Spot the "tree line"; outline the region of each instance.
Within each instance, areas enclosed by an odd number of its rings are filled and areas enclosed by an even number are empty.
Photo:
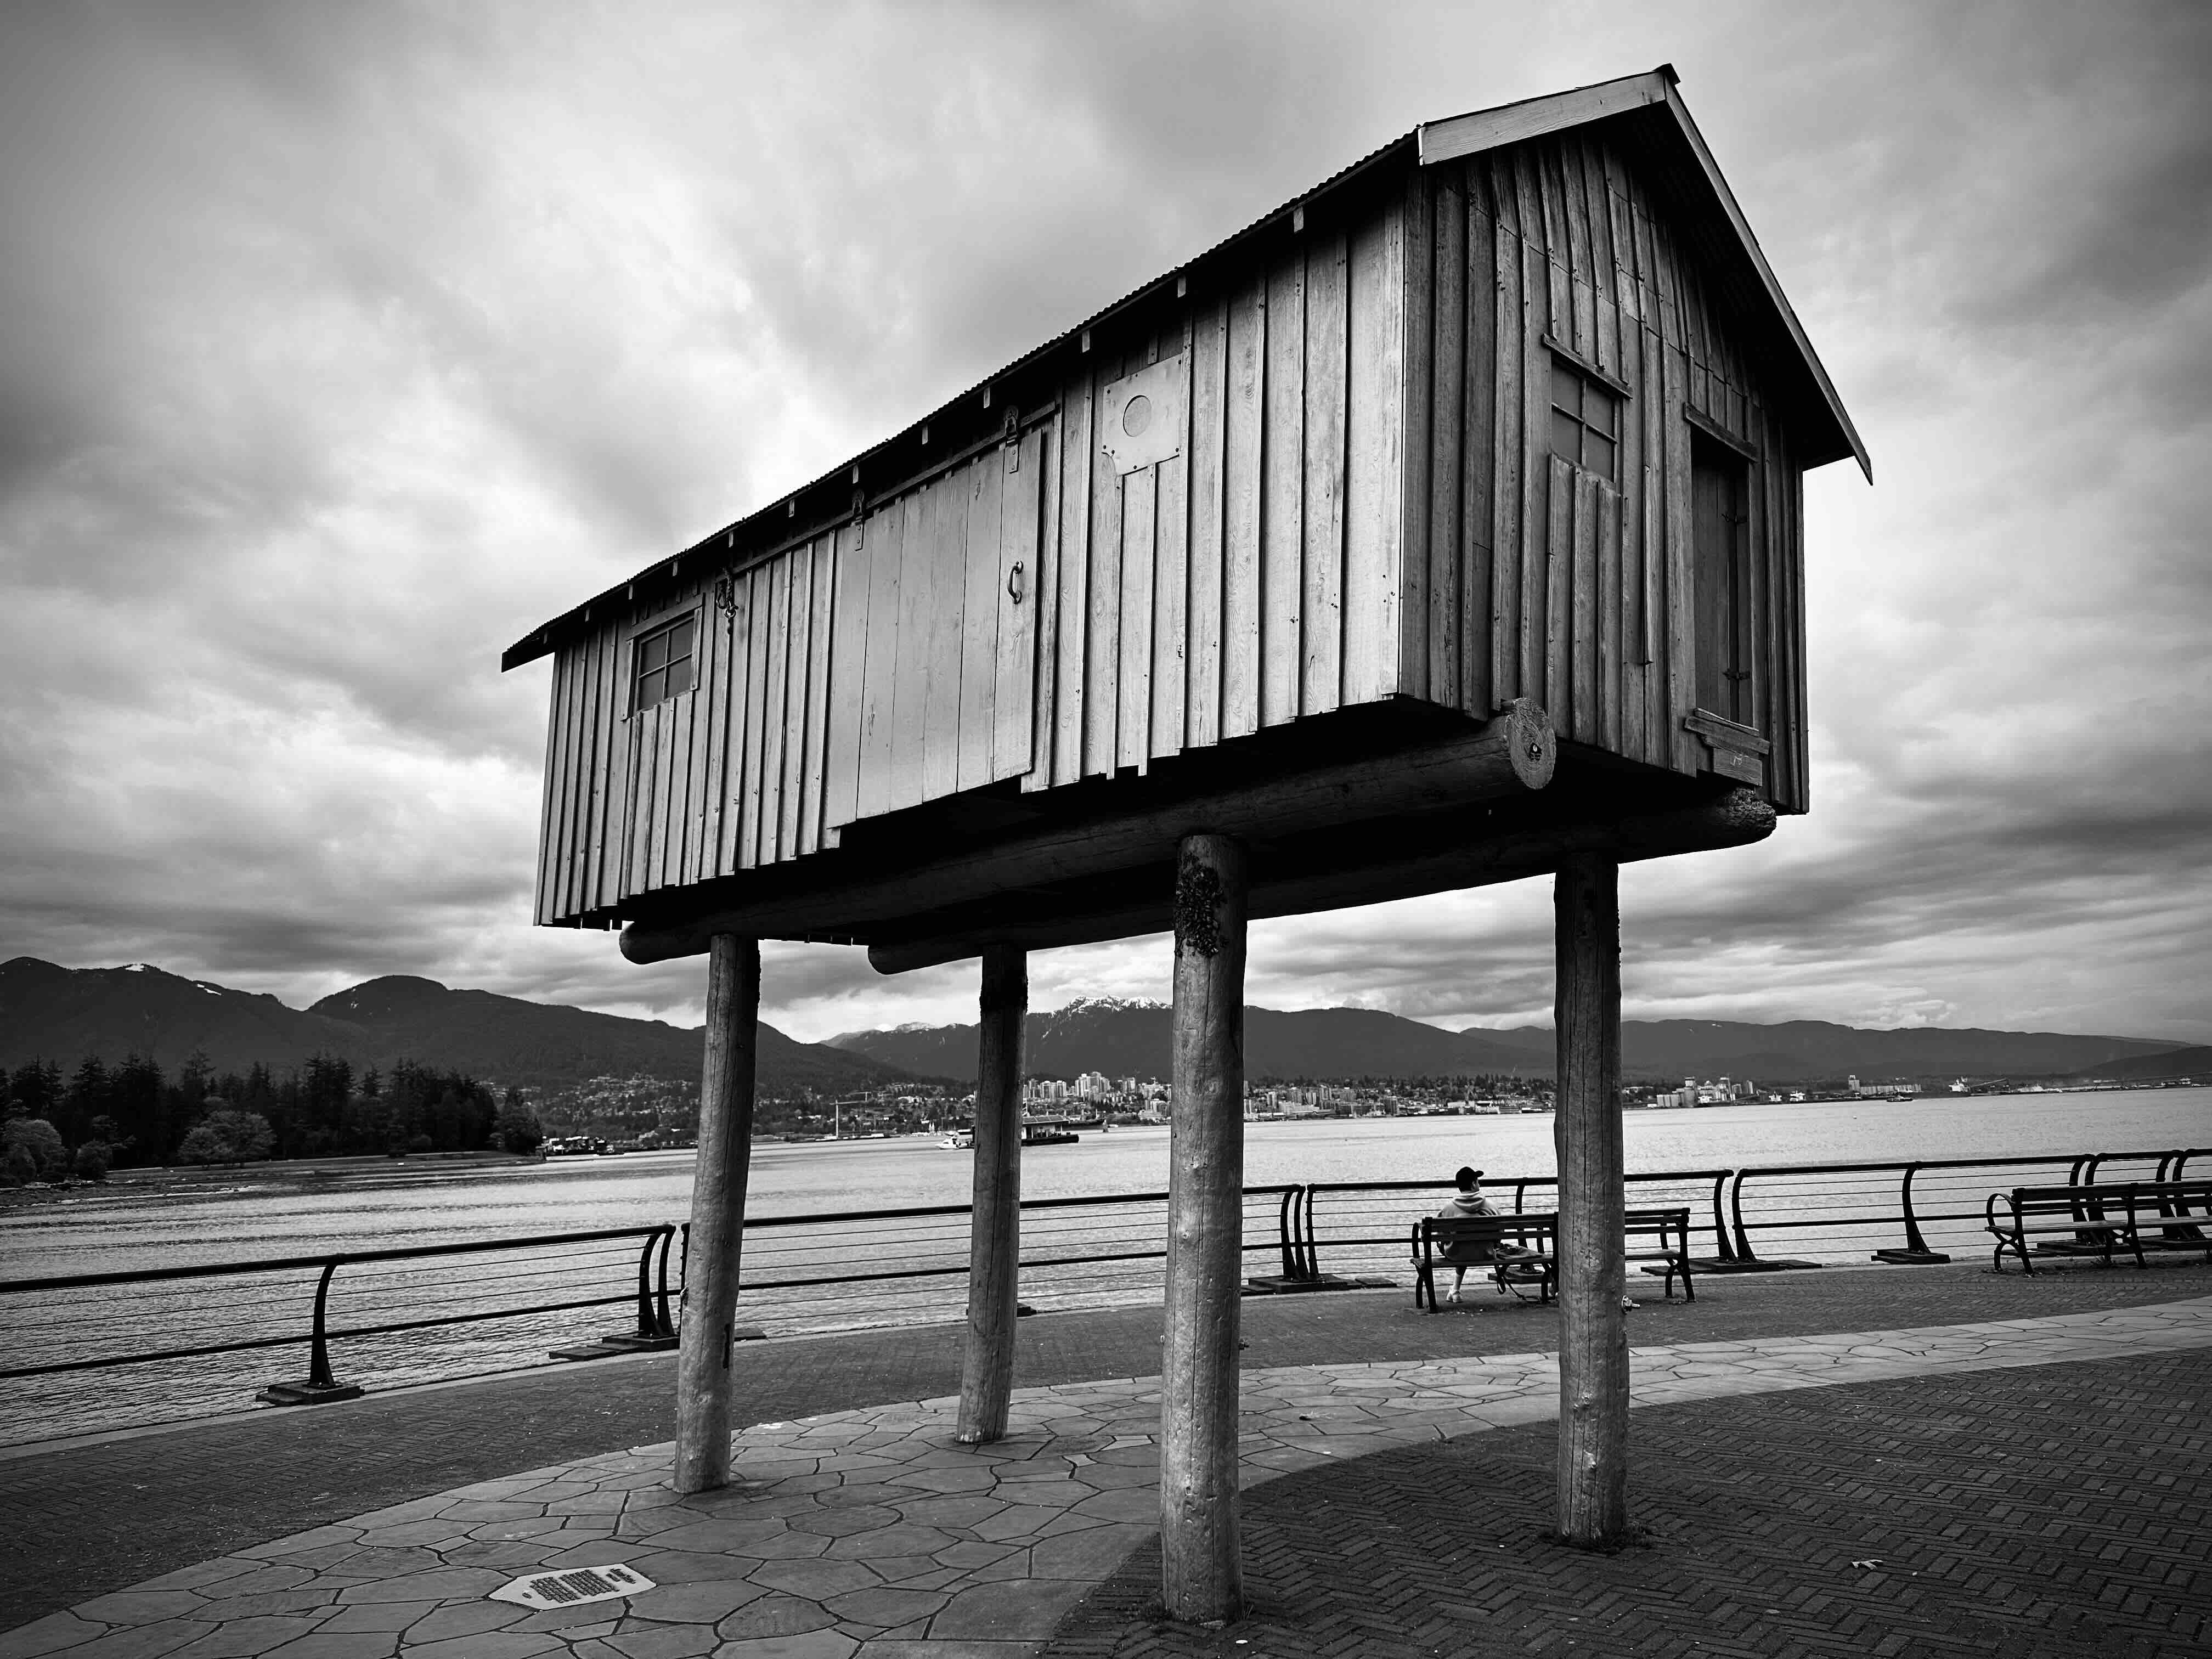
[[[195,1053],[172,1079],[153,1059],[134,1053],[113,1066],[90,1055],[66,1075],[56,1061],[36,1060],[0,1074],[0,1179],[56,1181],[73,1173],[98,1180],[112,1166],[247,1162],[259,1158],[489,1150],[533,1152],[544,1137],[536,1116],[520,1091],[510,1087],[503,1095],[465,1073],[401,1060],[385,1072],[371,1066],[358,1073],[344,1058],[317,1053],[300,1068],[277,1074],[264,1064],[218,1074],[204,1054]]]

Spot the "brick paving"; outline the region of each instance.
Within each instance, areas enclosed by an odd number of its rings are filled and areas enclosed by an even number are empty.
[[[1633,1509],[1646,1531],[1643,1543],[1609,1556],[1573,1550],[1550,1540],[1554,1424],[1395,1450],[1283,1479],[1248,1493],[1243,1509],[1249,1613],[1218,1631],[1169,1624],[1158,1613],[1158,1538],[1139,1549],[1067,1620],[1045,1652],[1052,1659],[1429,1659],[1434,1656],[1755,1655],[1808,1659],[1893,1654],[1982,1659],[2203,1655],[2212,1650],[2212,1359],[2201,1351],[1645,1407],[1633,1414]]]
[[[656,1360],[537,1372],[461,1388],[398,1393],[345,1407],[265,1414],[179,1431],[48,1450],[0,1462],[8,1536],[0,1534],[0,1605],[8,1624],[264,1540],[469,1481],[665,1438],[670,1431],[668,1363]],[[2205,1271],[2178,1263],[2144,1273],[2087,1267],[2025,1280],[1966,1267],[1810,1273],[1710,1279],[1694,1307],[1650,1301],[1631,1326],[1635,1341],[1680,1343],[1956,1320],[2037,1317],[2202,1295]],[[1550,1342],[1555,1314],[1492,1300],[1436,1318],[1411,1313],[1406,1294],[1374,1291],[1248,1302],[1248,1368],[1536,1351]],[[957,1378],[953,1334],[940,1328],[773,1343],[744,1350],[746,1415],[794,1414],[949,1393]],[[1021,1380],[1028,1385],[1149,1375],[1157,1370],[1157,1309],[1024,1322]]]

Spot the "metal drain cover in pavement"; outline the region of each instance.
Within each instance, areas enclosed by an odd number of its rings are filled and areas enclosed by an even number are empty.
[[[537,1610],[548,1610],[635,1595],[655,1588],[654,1583],[623,1564],[534,1574],[516,1580],[491,1593],[489,1598],[520,1605]]]

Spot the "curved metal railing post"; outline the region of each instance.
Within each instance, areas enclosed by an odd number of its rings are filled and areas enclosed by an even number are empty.
[[[1917,1161],[1907,1164],[1903,1176],[1901,1188],[1902,1216],[1905,1235],[1907,1250],[1919,1254],[1931,1254],[1919,1228],[1912,1201],[1912,1187],[1914,1177],[1922,1164]]]
[[[327,1294],[333,1275],[344,1259],[341,1256],[333,1256],[325,1262],[318,1283],[313,1314],[309,1386],[327,1390],[337,1388],[329,1359],[327,1336]]]
[[[1279,1244],[1281,1274],[1285,1279],[1303,1277],[1293,1237],[1294,1221],[1293,1217],[1294,1206],[1302,1188],[1293,1186],[1284,1190],[1279,1203]]]
[[[656,1328],[651,1291],[651,1265],[656,1237],[649,1233],[643,1241],[637,1263],[636,1304],[636,1334],[640,1339],[656,1340],[660,1334]]]
[[[1310,1277],[1319,1277],[1321,1273],[1318,1262],[1318,1240],[1315,1213],[1315,1188],[1309,1184],[1304,1189],[1301,1205],[1304,1272]]]
[[[1735,1170],[1729,1201],[1735,1248],[1735,1259],[1743,1263],[1754,1263],[1759,1260],[1752,1246],[1745,1224],[1742,1208],[1742,1194],[1745,1180],[1754,1170]]]
[[[1717,1259],[1724,1262],[1734,1262],[1738,1259],[1729,1236],[1723,1206],[1723,1191],[1735,1170],[1722,1170],[1716,1174],[1712,1194],[1713,1225],[1716,1239]]]
[[[671,1319],[668,1266],[672,1243],[677,1230],[673,1224],[664,1224],[659,1231],[657,1288],[655,1300],[655,1328],[653,1334],[663,1339],[676,1339],[678,1333]]]

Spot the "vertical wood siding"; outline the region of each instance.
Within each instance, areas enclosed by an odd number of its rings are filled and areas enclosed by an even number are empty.
[[[1354,704],[1407,694],[1485,716],[1516,696],[1541,700],[1563,733],[1635,760],[1694,773],[1705,751],[1684,726],[1696,690],[1687,408],[1698,410],[1751,446],[1751,705],[1771,744],[1771,790],[1785,809],[1806,805],[1801,482],[1787,434],[1759,374],[1628,162],[1602,143],[1571,133],[1419,171],[1348,220],[1316,222],[1191,296],[1150,332],[1105,334],[1013,449],[988,449],[839,528],[738,572],[722,609],[703,570],[689,597],[701,617],[695,690],[633,714],[628,644],[642,616],[615,616],[556,656],[536,912],[541,923],[606,915],[635,897],[815,853],[854,822],[1012,778],[1031,791],[1106,775]],[[1551,455],[1549,336],[1627,386],[1615,482]],[[1108,388],[1142,370],[1179,402],[1176,453],[1125,471],[1101,436]]]
[[[1149,337],[1101,347],[1063,392],[1050,547],[1045,551],[1036,761],[1022,787],[1039,790],[1113,772],[1399,691],[1406,303],[1404,204],[1392,199],[1349,222],[1302,234],[1222,289],[1193,296],[1183,316]],[[1121,474],[1096,434],[1101,391],[1131,371],[1168,361],[1179,364],[1185,417],[1181,453],[1154,465]]]
[[[1408,205],[1405,611],[1400,636],[1406,690],[1483,716],[1515,696],[1541,700],[1563,734],[1633,759],[1694,773],[1705,751],[1681,724],[1695,706],[1688,407],[1701,411],[1751,445],[1751,702],[1772,746],[1769,787],[1785,810],[1807,805],[1800,473],[1785,429],[1759,372],[1624,155],[1586,134],[1569,133],[1423,170]],[[1628,386],[1616,483],[1553,458],[1549,441],[1550,336]]]
[[[699,617],[694,689],[639,711],[630,710],[629,641],[647,618],[624,614],[556,654],[543,820],[537,918],[546,924],[611,911],[628,898],[805,855],[832,843],[837,828],[866,812],[1021,775],[1030,765],[1040,514],[1049,433],[1026,433],[1013,456],[993,449],[850,525],[737,572],[722,607],[706,576],[678,597]]]

